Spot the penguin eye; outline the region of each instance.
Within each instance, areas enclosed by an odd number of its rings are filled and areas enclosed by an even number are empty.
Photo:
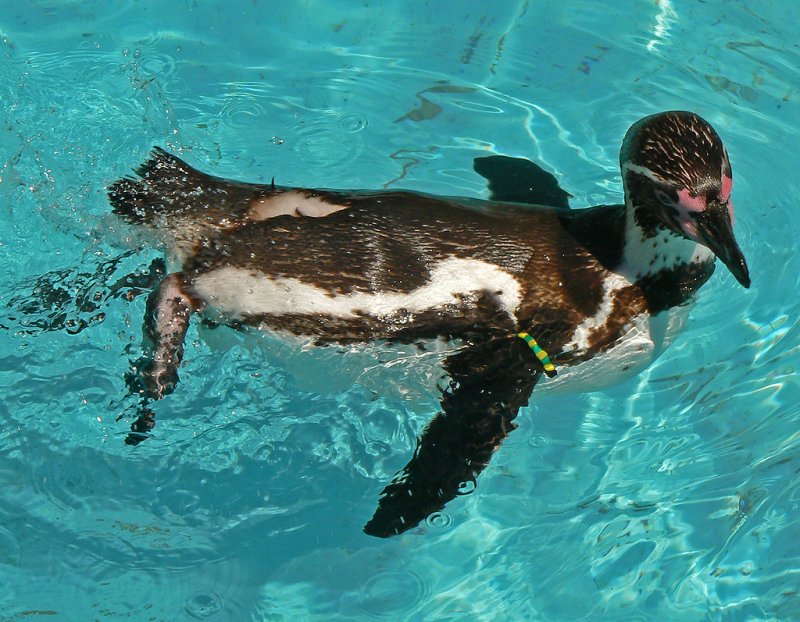
[[[674,207],[675,201],[664,191],[658,188],[656,188],[654,193],[656,198],[664,205],[670,207]]]

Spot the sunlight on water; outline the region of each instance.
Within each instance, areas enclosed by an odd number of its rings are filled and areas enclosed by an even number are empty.
[[[39,1],[7,5],[0,18],[0,95],[5,111],[0,128],[0,243],[5,269],[0,276],[0,578],[2,619],[309,620],[797,619],[798,533],[798,323],[794,153],[798,144],[799,10],[793,3],[575,2],[560,8],[548,3],[322,3],[109,3]],[[447,195],[486,196],[485,183],[472,170],[472,159],[490,152],[533,159],[555,174],[576,207],[621,201],[618,148],[627,126],[646,113],[675,108],[694,110],[708,119],[725,139],[734,170],[737,236],[750,264],[754,286],[745,292],[722,266],[700,294],[686,331],[649,370],[602,393],[535,396],[478,484],[406,536],[382,541],[361,534],[384,484],[405,464],[438,402],[442,352],[310,347],[196,323],[190,328],[179,390],[154,406],[159,423],[152,439],[132,449],[122,442],[137,409],[123,378],[140,353],[145,296],[166,271],[157,251],[141,250],[138,234],[110,218],[104,188],[144,159],[153,145],[164,146],[210,174],[256,182],[332,188],[403,188]]]

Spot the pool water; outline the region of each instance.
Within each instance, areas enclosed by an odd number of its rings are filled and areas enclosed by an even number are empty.
[[[800,533],[796,519],[800,497],[798,266],[795,247],[800,221],[796,149],[800,141],[800,4],[784,0],[710,2],[667,0],[485,3],[476,1],[127,2],[36,0],[0,3],[0,256],[0,586],[0,620],[18,620],[788,620],[800,618]],[[754,287],[744,291],[723,267],[700,292],[686,331],[649,370],[604,392],[572,395],[535,394],[473,493],[462,497],[406,535],[383,541],[361,533],[382,488],[413,452],[415,438],[437,407],[437,357],[335,348],[296,350],[273,339],[192,323],[179,390],[155,406],[159,422],[152,438],[132,449],[123,442],[135,411],[123,376],[139,354],[145,293],[160,275],[159,256],[110,215],[104,188],[144,159],[153,145],[164,146],[211,174],[258,182],[337,188],[402,188],[448,195],[488,196],[484,181],[472,171],[472,158],[493,153],[530,158],[556,173],[576,207],[621,201],[618,146],[629,124],[648,113],[675,108],[698,111],[722,134],[733,163],[737,236],[750,264]]]

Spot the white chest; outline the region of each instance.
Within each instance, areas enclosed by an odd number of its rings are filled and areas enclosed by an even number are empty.
[[[558,375],[551,379],[543,378],[537,386],[537,391],[542,390],[560,392],[585,392],[605,388],[634,376],[651,364],[674,339],[687,323],[689,308],[681,305],[662,312],[654,316],[643,314],[635,317],[626,326],[620,338],[613,346],[590,359],[570,367],[558,367]]]

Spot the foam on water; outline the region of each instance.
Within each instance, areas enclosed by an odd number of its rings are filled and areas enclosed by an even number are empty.
[[[645,2],[497,3],[335,2],[258,3],[58,2],[8,3],[0,17],[0,251],[5,269],[0,275],[0,606],[3,619],[334,620],[794,619],[800,617],[798,528],[798,284],[795,152],[799,137],[800,8],[788,1],[707,3]],[[297,349],[223,328],[190,327],[179,389],[156,406],[155,437],[133,449],[122,442],[136,408],[123,378],[139,354],[145,293],[164,271],[155,251],[137,249],[140,239],[109,218],[104,187],[143,160],[153,144],[168,147],[212,174],[262,182],[346,188],[406,188],[450,195],[486,196],[485,184],[472,170],[472,158],[492,152],[531,158],[556,173],[577,207],[622,199],[616,153],[627,126],[646,113],[673,108],[692,109],[710,120],[724,139],[733,163],[738,238],[750,264],[754,287],[743,291],[722,267],[700,294],[686,331],[656,363],[634,379],[597,394],[535,396],[472,494],[465,494],[408,535],[383,542],[360,533],[384,484],[409,458],[418,434],[437,407],[438,356],[348,349]]]

